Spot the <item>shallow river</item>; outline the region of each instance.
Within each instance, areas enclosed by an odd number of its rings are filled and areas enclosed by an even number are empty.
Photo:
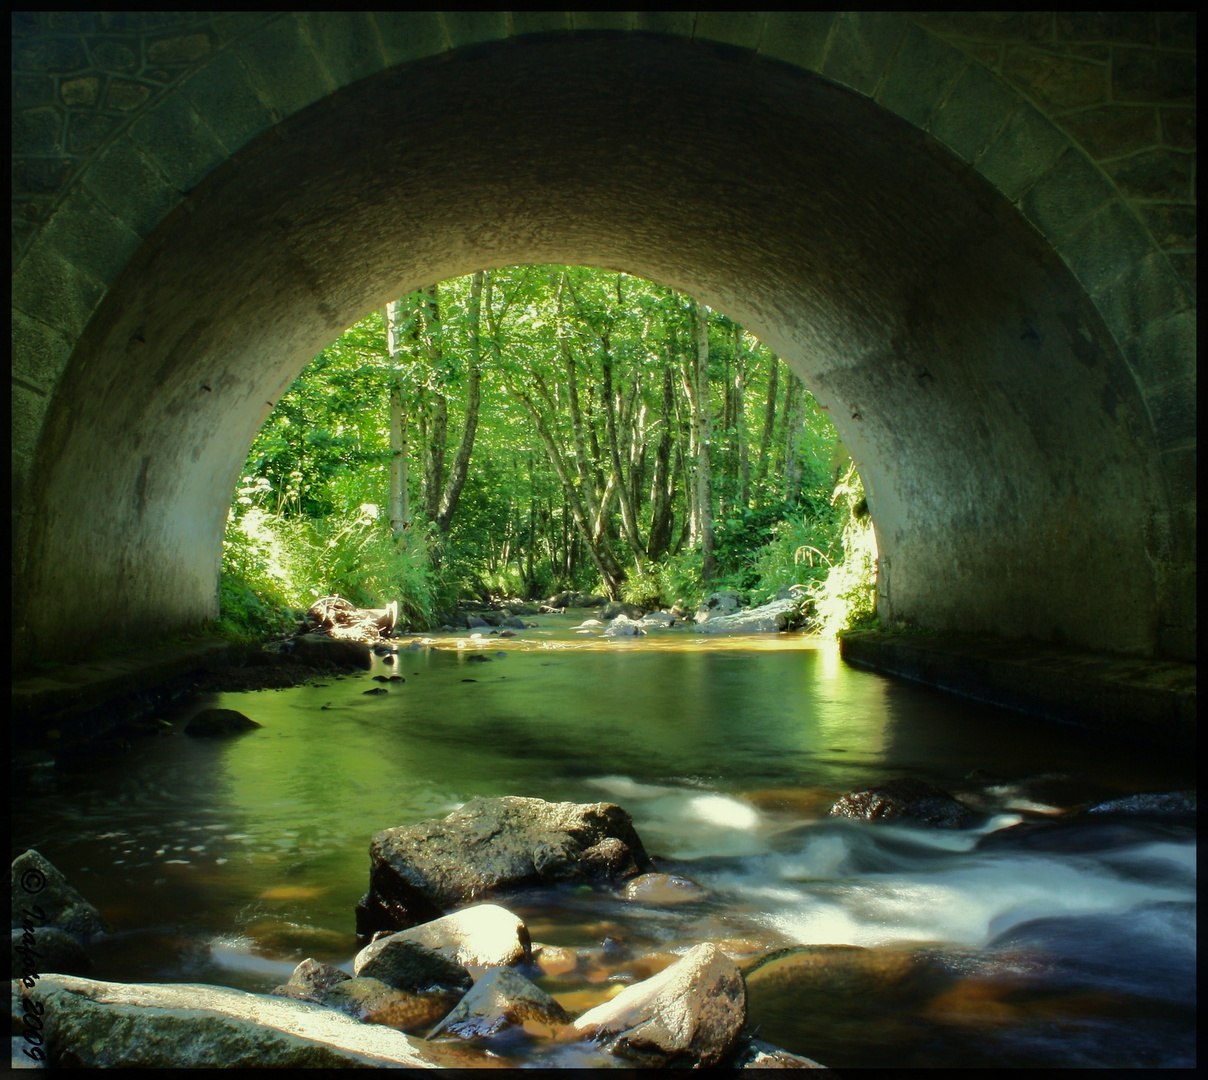
[[[834,651],[795,634],[713,638],[675,632],[610,642],[573,634],[569,615],[508,640],[445,635],[367,673],[291,690],[199,697],[166,718],[178,722],[209,705],[239,709],[264,727],[226,742],[175,736],[138,739],[129,754],[66,770],[48,764],[31,770],[15,803],[14,853],[36,846],[104,913],[115,932],[93,948],[96,979],[209,982],[264,992],[283,981],[305,955],[348,966],[355,951],[353,907],[368,885],[368,842],[379,829],[443,815],[473,795],[619,802],[661,867],[690,878],[708,891],[701,900],[648,908],[592,889],[526,895],[505,902],[525,918],[536,941],[580,950],[579,970],[539,980],[572,1011],[580,1011],[658,970],[700,940],[714,940],[750,969],[750,1020],[762,1038],[835,1067],[1195,1065],[1195,835],[1188,826],[1074,825],[1025,842],[1005,840],[1004,827],[1094,799],[1195,786],[1193,760],[1148,752],[848,667]],[[961,833],[825,819],[826,810],[842,792],[907,775],[938,783],[985,811],[984,825]],[[576,1064],[536,1042],[499,1048],[516,1064]],[[802,950],[757,968],[765,953],[799,945],[863,947]],[[373,683],[376,674],[403,675],[404,683]]]

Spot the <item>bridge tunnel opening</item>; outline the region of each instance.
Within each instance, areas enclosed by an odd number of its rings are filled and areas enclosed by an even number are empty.
[[[929,136],[862,97],[799,69],[688,42],[588,36],[485,48],[389,71],[351,85],[280,123],[213,173],[157,231],[114,284],[77,345],[38,449],[27,561],[16,587],[22,633],[32,656],[51,651],[63,617],[83,596],[106,612],[112,636],[135,641],[214,618],[223,523],[248,446],[277,398],[323,345],[369,311],[411,289],[483,268],[533,263],[584,264],[646,277],[694,296],[748,328],[787,362],[825,406],[863,475],[880,551],[879,607],[887,625],[1068,643],[1119,653],[1153,653],[1159,616],[1150,561],[1162,487],[1139,393],[1092,304],[1050,247],[996,190]]]

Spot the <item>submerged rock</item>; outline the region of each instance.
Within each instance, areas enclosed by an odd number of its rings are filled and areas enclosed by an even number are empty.
[[[384,1025],[408,1032],[427,1031],[451,1010],[460,998],[460,994],[444,992],[419,993],[394,987],[377,978],[361,976],[340,983],[325,993],[323,1004],[346,1014],[363,1023]]]
[[[507,797],[491,799],[474,798],[445,818],[379,832],[370,846],[371,866],[370,889],[357,906],[357,932],[364,937],[379,929],[403,929],[435,919],[466,903],[530,887],[570,882],[592,882],[614,886],[653,867],[626,811],[613,804],[550,803],[540,799]]]
[[[624,888],[623,896],[626,900],[658,905],[672,905],[691,902],[702,898],[707,895],[707,891],[688,879],[663,873],[647,873],[629,881]]]
[[[327,992],[339,984],[350,980],[351,976],[334,966],[317,961],[312,958],[307,958],[298,964],[288,981],[271,991],[272,996],[280,996],[320,1004],[324,1002]]]
[[[600,1042],[614,1055],[652,1067],[716,1066],[731,1054],[746,1020],[747,1006],[744,978],[736,964],[710,943],[694,947],[682,959],[651,978],[626,988],[617,997],[586,1012],[561,1034],[572,1034]]]
[[[225,735],[236,734],[256,729],[263,726],[235,710],[212,708],[201,711],[188,721],[184,729],[185,734],[196,737],[220,737]]]
[[[1086,810],[1086,814],[1103,815],[1118,815],[1135,817],[1183,818],[1196,816],[1197,791],[1183,791],[1162,793],[1145,793],[1109,800],[1093,805]]]
[[[828,816],[839,816],[868,821],[917,821],[941,828],[963,828],[974,824],[979,818],[973,810],[936,785],[913,779],[906,778],[890,781],[873,788],[844,794],[831,808]]]
[[[373,653],[369,645],[364,642],[330,637],[322,634],[312,633],[297,637],[294,641],[293,655],[301,662],[307,665],[321,667],[329,663],[338,666],[348,666],[369,670],[372,666]]]
[[[463,1038],[480,1038],[492,1036],[508,1027],[523,1025],[538,1025],[551,1033],[570,1022],[570,1017],[557,1001],[513,968],[502,966],[492,968],[481,977],[436,1030],[444,1030]]]
[[[191,984],[120,984],[59,975],[45,975],[32,990],[22,989],[22,997],[41,1009],[47,1058],[52,1067],[120,1068],[244,1068],[438,1067],[451,1057],[390,1028],[363,1024],[342,1013],[304,1002],[223,987]]]

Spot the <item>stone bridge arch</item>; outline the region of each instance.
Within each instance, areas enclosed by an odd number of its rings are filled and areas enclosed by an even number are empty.
[[[841,13],[323,13],[178,14],[60,13],[14,16],[14,593],[18,663],[45,656],[85,602],[114,638],[136,640],[213,618],[222,522],[245,449],[278,395],[321,346],[367,311],[406,289],[477,268],[521,262],[579,262],[627,270],[689,291],[761,334],[828,404],[865,477],[882,551],[881,606],[890,624],[1053,641],[1136,655],[1194,656],[1194,314],[1186,240],[1194,128],[1194,23],[1179,15],[972,16]]]

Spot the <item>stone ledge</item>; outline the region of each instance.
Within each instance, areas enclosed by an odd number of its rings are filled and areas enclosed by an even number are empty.
[[[225,660],[232,647],[227,642],[206,640],[139,650],[116,657],[75,664],[67,663],[41,674],[29,674],[14,678],[12,685],[13,744],[28,744],[39,740],[51,725],[87,726],[85,715],[126,698],[161,686],[179,677]]]
[[[1196,664],[1179,661],[1116,657],[1024,642],[906,635],[874,631],[845,633],[840,644],[841,655],[849,664],[898,676],[984,702],[1117,735],[1135,741],[1168,746],[1194,748],[1196,733]]]

